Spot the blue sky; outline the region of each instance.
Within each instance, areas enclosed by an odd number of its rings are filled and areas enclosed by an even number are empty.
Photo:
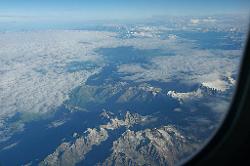
[[[89,19],[130,18],[134,18],[149,17],[153,15],[199,15],[229,13],[241,13],[248,12],[250,8],[250,0],[211,0],[207,1],[201,0],[0,0],[0,16],[27,16],[48,18],[59,17],[66,19],[78,19],[80,18],[85,19]]]

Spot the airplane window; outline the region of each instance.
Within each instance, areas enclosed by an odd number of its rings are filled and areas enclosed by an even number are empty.
[[[188,0],[156,0],[152,1],[140,0],[89,0],[45,0],[41,1],[33,0],[0,0],[0,165],[6,166],[23,165],[29,166],[36,165],[46,166],[101,165],[177,165],[184,162],[201,149],[214,135],[226,116],[236,87],[240,63],[244,50],[248,32],[250,1],[244,0],[214,0],[208,1]]]

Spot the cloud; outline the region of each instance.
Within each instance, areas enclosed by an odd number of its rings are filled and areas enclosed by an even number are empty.
[[[1,43],[0,53],[1,59],[1,73],[0,87],[2,92],[0,95],[2,110],[0,114],[1,116],[12,111],[39,112],[43,113],[52,110],[63,103],[67,98],[68,93],[74,88],[82,83],[84,83],[89,76],[98,72],[98,68],[91,70],[80,70],[73,73],[66,72],[65,66],[72,61],[98,61],[98,57],[93,52],[94,47],[88,45],[84,46],[77,43],[80,39],[92,42],[96,42],[108,38],[108,34],[93,32],[85,32],[79,33],[67,31],[59,31],[55,32],[51,31],[45,32],[26,32],[1,34],[0,44]]]
[[[211,23],[213,23],[217,21],[217,19],[211,17],[208,17],[201,20],[204,22]]]
[[[198,19],[192,19],[189,21],[193,24],[197,24],[201,21]]]
[[[19,142],[14,142],[16,143],[13,143],[9,145],[8,145],[1,149],[3,150],[0,151],[8,150],[15,147],[16,146],[17,146]]]
[[[214,23],[218,20],[216,19],[211,17],[207,17],[205,18],[194,18],[196,19],[192,18],[194,19],[190,19],[191,24],[199,24],[210,23]]]

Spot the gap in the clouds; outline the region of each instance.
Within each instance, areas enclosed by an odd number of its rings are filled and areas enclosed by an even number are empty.
[[[74,61],[70,62],[70,63],[66,65],[66,71],[72,73],[83,70],[90,70],[94,69],[98,67],[97,64],[91,61]]]
[[[141,64],[148,63],[150,59],[156,56],[159,56],[163,54],[163,51],[159,49],[150,49],[144,50],[135,48],[131,46],[120,46],[122,47],[110,48],[103,48],[96,50],[97,53],[102,55],[107,61],[107,63],[110,63],[115,65],[118,64],[124,64],[139,63]]]
[[[222,31],[224,32],[218,31],[210,31],[206,32],[194,31],[177,31],[173,33],[182,38],[183,38],[195,41],[196,45],[198,49],[212,49],[231,50],[241,50],[242,48],[242,41],[244,41],[245,35],[245,33],[239,32],[228,32]],[[234,42],[231,41],[234,40]]]
[[[159,49],[150,49],[144,50],[135,48],[131,46],[122,46],[124,47],[108,48],[103,48],[96,50],[97,53],[103,56],[106,62],[105,66],[100,73],[97,74],[92,76],[87,80],[86,84],[89,85],[100,85],[106,82],[107,80],[110,84],[110,82],[114,82],[123,81],[124,74],[120,73],[117,72],[118,68],[120,65],[129,64],[140,64],[141,67],[146,68],[146,69],[151,67],[151,59],[158,56],[171,56],[174,54],[171,52],[167,52],[163,50]]]

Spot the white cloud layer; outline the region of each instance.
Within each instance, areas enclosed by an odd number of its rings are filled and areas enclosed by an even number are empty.
[[[221,80],[223,76],[230,76],[238,71],[238,68],[242,52],[238,50],[233,51],[219,50],[205,50],[191,49],[185,46],[181,46],[175,51],[177,55],[173,56],[160,56],[156,57],[151,60],[152,65],[145,68],[140,65],[142,64],[122,64],[119,68],[118,72],[129,74],[128,76],[124,77],[125,80],[144,81],[158,80],[159,81],[168,82],[174,80],[180,80],[184,82],[196,83],[211,82],[217,81],[216,85],[221,86],[214,88],[227,89],[226,85],[222,85],[223,81]]]
[[[114,34],[106,32],[74,31],[34,31],[32,32],[12,32],[0,33],[0,110],[0,128],[4,126],[5,121],[7,117],[10,117],[17,112],[38,113],[46,113],[50,111],[53,111],[66,100],[70,91],[81,84],[84,84],[88,77],[100,71],[101,67],[97,67],[90,70],[81,70],[72,72],[68,72],[67,69],[68,64],[75,62],[91,62],[96,63],[102,66],[102,60],[93,50],[107,44]]]

